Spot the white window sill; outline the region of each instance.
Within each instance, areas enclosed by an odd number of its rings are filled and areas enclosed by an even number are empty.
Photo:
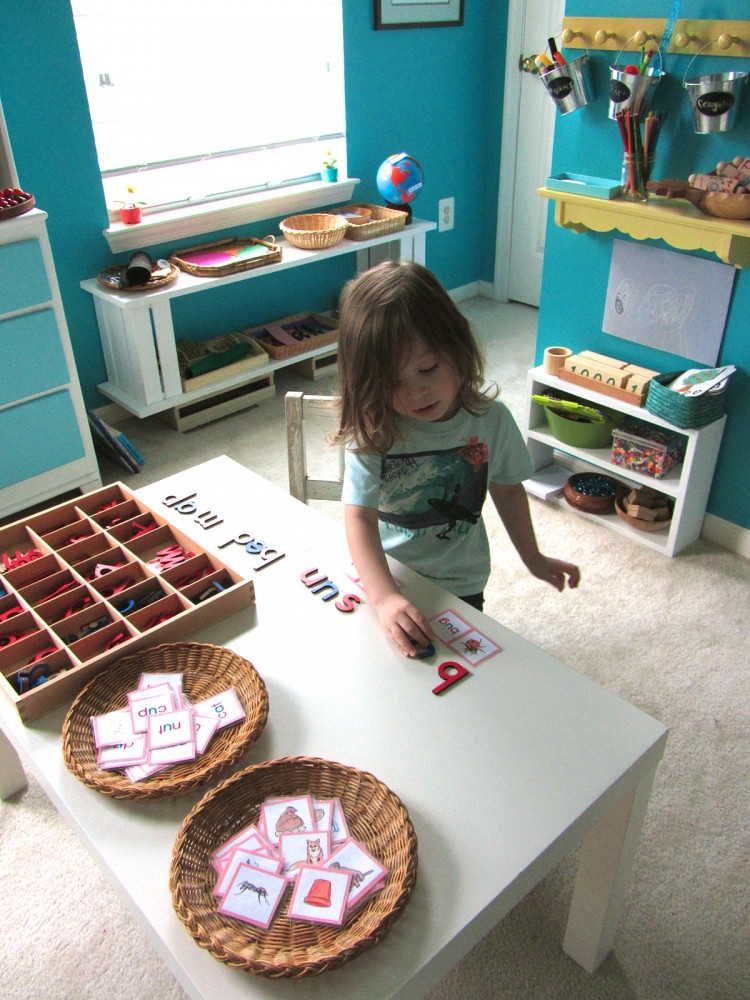
[[[237,226],[348,202],[352,200],[354,188],[360,179],[347,178],[334,182],[315,181],[293,187],[277,189],[242,197],[177,209],[167,212],[144,215],[140,224],[128,225],[120,222],[112,223],[103,233],[113,253],[136,250],[165,242],[178,241]],[[255,235],[269,235],[264,232]]]

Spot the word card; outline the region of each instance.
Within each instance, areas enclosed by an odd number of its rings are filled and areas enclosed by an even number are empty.
[[[453,651],[458,653],[469,662],[477,665],[497,653],[502,649],[463,619],[455,611],[445,610],[430,620],[430,624],[435,632]]]

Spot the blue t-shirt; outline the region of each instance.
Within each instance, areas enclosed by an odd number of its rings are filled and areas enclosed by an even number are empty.
[[[480,593],[488,582],[491,566],[489,544],[481,514],[490,482],[508,485],[518,484],[531,475],[534,469],[519,429],[506,406],[495,399],[484,414],[477,417],[463,410],[447,421],[425,422],[403,417],[397,417],[398,438],[386,456],[362,454],[346,449],[343,503],[378,509],[380,538],[387,553],[459,597]]]

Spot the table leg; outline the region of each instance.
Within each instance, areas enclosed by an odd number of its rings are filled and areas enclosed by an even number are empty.
[[[590,973],[594,972],[612,949],[622,909],[626,889],[656,770],[654,765],[598,822],[586,835],[582,844],[579,864],[563,946],[564,951]]]
[[[1,728],[0,730],[0,800],[5,800],[15,793],[24,789],[29,785],[19,757],[14,748]]]

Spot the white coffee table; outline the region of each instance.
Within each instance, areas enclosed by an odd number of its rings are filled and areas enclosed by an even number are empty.
[[[348,563],[340,528],[225,457],[144,488],[139,494],[168,521],[189,532],[190,516],[161,505],[165,496],[197,491],[201,508],[221,515],[223,522],[208,530],[192,524],[202,546],[248,576],[248,552],[232,538],[254,537],[285,551],[285,557],[255,575],[256,605],[190,638],[229,646],[253,662],[269,687],[270,713],[266,730],[240,766],[284,756],[318,756],[370,771],[396,792],[409,810],[420,843],[417,885],[407,906],[384,941],[340,969],[305,981],[271,980],[226,967],[196,945],[174,913],[167,883],[172,847],[180,822],[203,793],[150,802],[116,802],[80,784],[64,767],[60,738],[65,706],[24,727],[6,699],[0,700],[0,796],[6,797],[26,784],[20,757],[103,868],[188,995],[213,1000],[346,997],[371,999],[422,996],[571,850],[583,842],[563,950],[592,973],[611,950],[653,778],[667,738],[663,725],[493,621],[402,567],[395,568],[406,589],[429,616],[451,607],[504,650],[471,670],[471,676],[437,697],[437,664],[456,657],[444,646],[431,661],[408,661],[389,646],[366,603],[343,615],[303,585],[299,574],[316,567],[346,591],[358,592],[345,573]]]

